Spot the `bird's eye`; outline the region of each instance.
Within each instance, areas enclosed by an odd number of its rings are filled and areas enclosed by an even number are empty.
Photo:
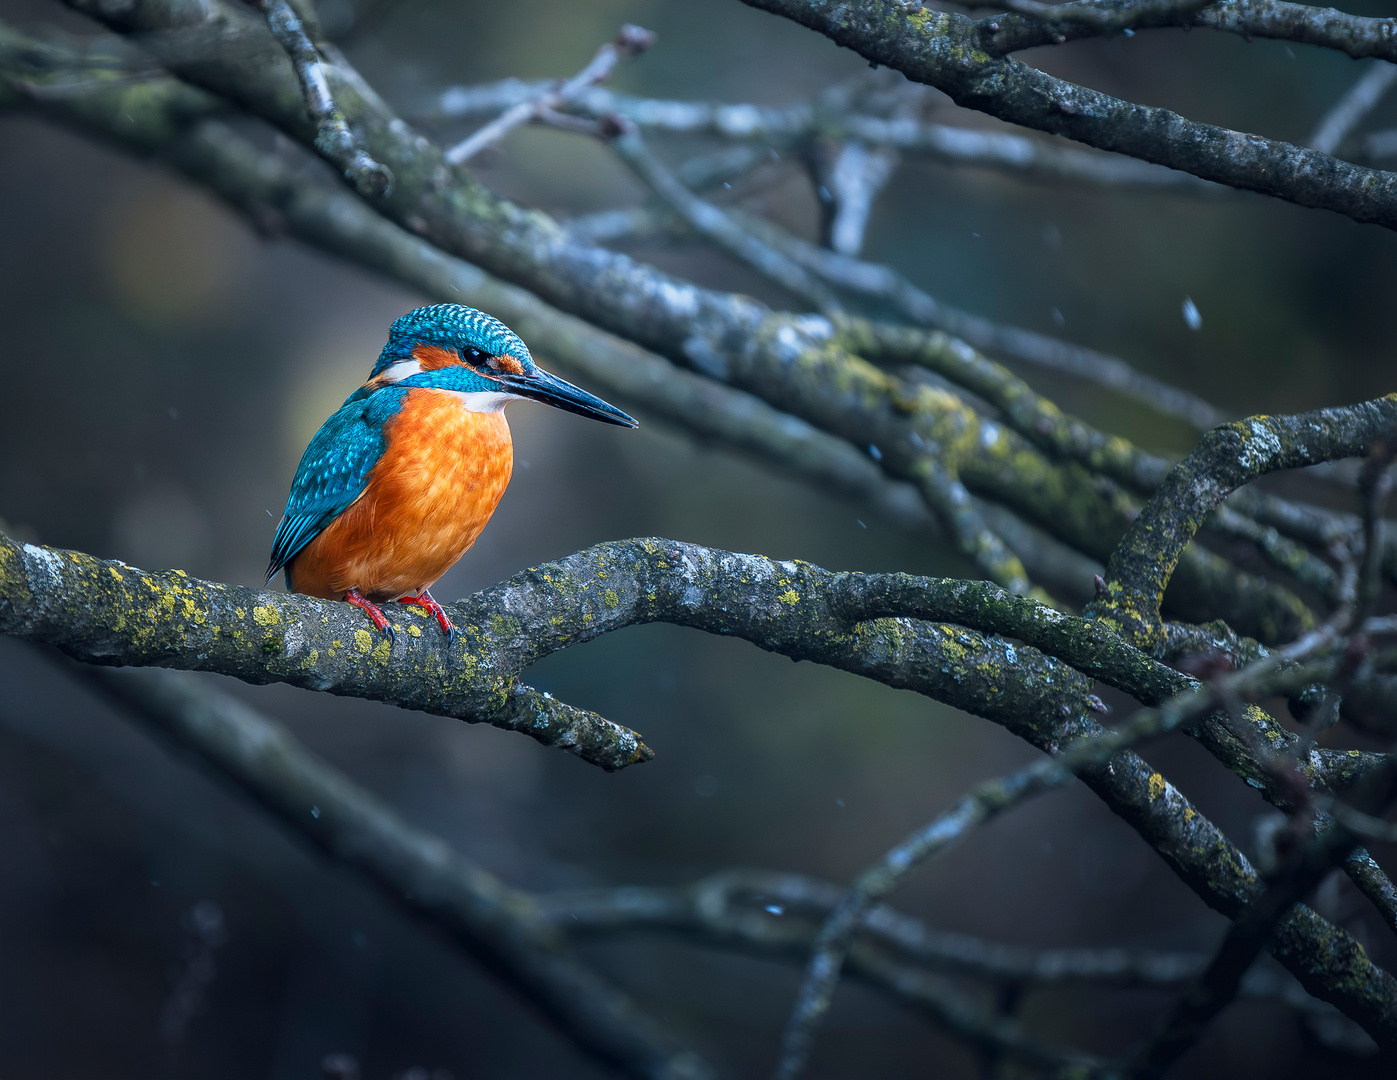
[[[460,350],[463,359],[469,364],[474,365],[478,365],[485,359],[485,355],[481,350],[471,347],[465,347]]]

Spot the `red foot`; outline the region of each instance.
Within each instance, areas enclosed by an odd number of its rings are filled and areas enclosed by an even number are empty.
[[[424,589],[421,594],[415,596],[403,597],[398,602],[422,607],[429,611],[436,619],[443,632],[448,636],[449,642],[453,642],[460,633],[452,623],[441,605],[433,598],[428,590]]]
[[[385,633],[392,644],[395,640],[395,633],[389,621],[380,608],[366,598],[356,589],[351,589],[345,594],[344,601],[360,608],[365,612],[377,629]]]

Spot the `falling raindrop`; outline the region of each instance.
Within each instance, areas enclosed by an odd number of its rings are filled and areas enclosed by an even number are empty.
[[[1190,297],[1185,297],[1182,306],[1182,314],[1185,322],[1189,329],[1196,331],[1200,330],[1202,325],[1201,315],[1196,305]]]

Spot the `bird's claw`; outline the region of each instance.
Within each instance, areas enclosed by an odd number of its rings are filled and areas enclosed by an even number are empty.
[[[433,615],[448,639],[448,649],[459,638],[460,632],[450,620],[444,609],[431,595],[429,591],[424,589],[420,594],[401,598],[398,602],[422,607]]]
[[[376,628],[384,633],[387,637],[391,646],[396,643],[396,634],[389,620],[378,606],[366,598],[356,589],[350,589],[345,596],[345,601],[363,610]]]

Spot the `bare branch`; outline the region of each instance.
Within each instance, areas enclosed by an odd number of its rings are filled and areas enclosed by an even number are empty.
[[[1143,709],[1120,728],[1062,748],[1057,755],[1009,775],[982,783],[931,823],[908,836],[860,876],[821,929],[815,943],[798,998],[786,1030],[780,1061],[774,1075],[780,1080],[791,1080],[802,1072],[810,1054],[817,1027],[830,1007],[847,952],[869,908],[900,886],[921,863],[946,851],[973,829],[1034,796],[1072,782],[1081,773],[1104,765],[1120,751],[1173,730],[1212,710],[1226,695],[1276,688],[1278,671],[1335,646],[1340,628],[1332,626],[1239,671],[1166,704],[1162,709]],[[1286,679],[1297,687],[1311,681],[1319,671],[1286,672]]]
[[[1081,150],[1009,131],[992,131],[925,121],[912,116],[886,117],[856,111],[845,95],[828,93],[813,103],[782,107],[641,98],[594,86],[581,92],[568,105],[569,110],[598,120],[615,115],[623,116],[640,128],[684,135],[710,135],[732,140],[759,141],[784,150],[797,150],[818,139],[856,139],[870,145],[950,165],[987,168],[1031,179],[1089,184],[1094,186],[1184,190],[1199,195],[1227,190],[1186,173],[1112,154]],[[496,83],[449,88],[438,97],[433,115],[459,117],[525,105],[546,93],[550,84],[508,79]]]
[[[1379,61],[1361,76],[1322,120],[1308,141],[1314,150],[1333,155],[1347,136],[1379,102],[1397,80],[1397,64]]]
[[[569,80],[530,99],[515,104],[497,118],[445,152],[445,160],[452,165],[462,165],[482,149],[497,141],[513,129],[541,117],[546,112],[564,107],[585,89],[608,79],[619,60],[635,58],[655,43],[656,38],[653,33],[631,24],[624,24],[614,41],[603,45],[588,64]]]
[[[1152,13],[1136,17],[1134,30],[1175,26],[1206,28],[1238,34],[1248,39],[1265,38],[1291,41],[1337,50],[1355,58],[1375,57],[1397,61],[1397,19],[1360,17],[1329,8],[1278,0],[1221,0],[1215,3],[1193,6],[1193,11],[1172,10],[1169,4],[1159,4]],[[989,39],[990,51],[999,54],[1098,35],[1102,32],[1086,23],[1064,21],[1046,22],[1040,19],[1011,15],[982,19],[980,24]],[[1139,6],[1138,0],[1103,0],[1095,5],[1100,11],[1128,11]]]
[[[990,623],[1005,622],[1071,649],[1087,671],[1104,665],[1097,642],[1111,643],[1110,631],[981,583],[848,574],[657,539],[607,544],[527,572],[451,607],[451,619],[464,633],[448,658],[440,635],[400,633],[396,647],[374,641],[358,612],[346,605],[197,581],[177,572],[153,574],[76,553],[0,541],[0,633],[53,644],[76,658],[107,664],[177,665],[229,674],[257,683],[280,681],[334,693],[381,698],[406,707],[509,726],[614,767],[636,758],[614,726],[516,686],[513,674],[547,654],[636,622],[662,621],[745,638],[767,649],[829,665],[921,693],[993,720],[1048,752],[1103,732],[1092,720],[1091,678],[1033,648],[959,626],[920,621],[938,610],[961,614],[988,607]],[[1256,886],[1246,860],[1209,821],[1130,750],[1083,777],[1211,905],[1232,916]],[[1379,1040],[1397,1041],[1397,988],[1342,931],[1298,910],[1277,931],[1277,955],[1313,994],[1337,1005]],[[1137,654],[1126,670],[1143,665],[1167,681],[1184,677]],[[881,618],[895,601],[915,613],[915,618]],[[527,699],[525,714],[511,713],[513,697]]]
[[[1269,879],[1267,889],[1233,925],[1208,967],[1177,1006],[1166,1026],[1140,1056],[1140,1074],[1158,1078],[1193,1044],[1206,1027],[1236,995],[1243,976],[1287,913],[1312,890],[1335,864],[1342,862],[1357,843],[1357,835],[1340,822],[1334,822],[1303,846]],[[1364,794],[1381,805],[1388,803],[1397,782],[1397,765],[1392,764],[1366,778]]]
[[[619,133],[611,142],[618,155],[696,231],[724,247],[794,293],[817,304],[832,314],[839,309],[830,290],[801,266],[733,221],[727,213],[692,194],[654,157],[635,129]],[[955,539],[961,552],[974,560],[989,577],[1015,592],[1027,593],[1031,587],[1020,560],[988,526],[960,479],[933,455],[921,455],[908,476]]]
[[[261,150],[220,120],[181,126],[177,117],[217,111],[217,105],[183,84],[167,82],[170,117],[153,108],[153,86],[144,90],[145,109],[134,110],[125,103],[125,90],[114,76],[61,99],[43,98],[46,115],[160,155],[162,160],[211,188],[257,222],[273,214],[279,227],[301,240],[402,281],[443,302],[464,302],[496,313],[531,342],[534,350],[670,424],[747,452],[826,491],[859,500],[905,530],[944,543],[945,533],[912,487],[889,479],[868,454],[753,396],[676,367],[665,360],[548,305],[537,298],[439,250],[374,213],[360,201],[276,155]],[[1004,508],[976,499],[977,506],[1037,580],[1066,596],[1087,600],[1090,580],[1104,567],[1031,527]],[[19,52],[34,55],[27,41]]]
[[[323,61],[288,0],[254,0],[265,16],[268,26],[291,60],[302,87],[309,117],[319,130],[314,144],[324,157],[341,170],[346,178],[363,196],[386,197],[392,190],[393,174],[386,166],[374,160],[364,149],[350,128],[343,113],[335,103],[323,70]]]
[[[1002,22],[977,23],[962,15],[911,10],[892,0],[743,0],[750,5],[793,19],[856,51],[870,61],[896,68],[914,80],[939,88],[959,104],[1011,122],[1187,172],[1204,179],[1281,198],[1303,206],[1333,210],[1357,221],[1397,228],[1397,174],[1363,168],[1302,147],[1194,121],[1165,109],[1138,105],[1054,77],[1005,55]],[[1206,8],[1188,18],[1198,21],[1213,8]]]
[[[834,330],[827,320],[778,314],[746,296],[703,289],[616,253],[576,242],[539,211],[525,211],[444,164],[436,148],[397,118],[342,60],[327,70],[339,104],[364,132],[367,144],[396,171],[395,197],[378,204],[382,213],[448,252],[470,258],[575,314],[751,393],[861,448],[875,447],[882,469],[892,478],[923,484],[927,468],[946,469],[972,494],[998,501],[1082,552],[1103,560],[1135,511],[1114,487],[1070,463],[1055,464],[1011,432],[985,420],[953,395],[907,385],[829,343]],[[304,142],[313,138],[295,80],[268,60],[265,28],[222,0],[192,8],[169,0],[138,0],[119,11],[91,0],[67,2],[161,49],[165,31],[179,31],[180,48],[161,56],[182,77],[231,97]],[[1276,641],[1289,640],[1313,622],[1293,595],[1246,576],[1207,552],[1190,551],[1174,577],[1185,617],[1215,618],[1219,608],[1234,627]]]
[[[839,304],[827,286],[783,253],[771,247],[734,223],[726,212],[694,195],[653,155],[635,127],[618,118],[617,133],[610,143],[618,156],[672,209],[696,232],[731,252],[798,297],[827,312],[839,310]]]
[[[510,887],[435,836],[413,827],[368,791],[305,749],[288,730],[245,704],[185,674],[161,671],[117,674],[88,669],[89,680],[105,694],[126,706],[143,724],[167,738],[246,792],[254,801],[331,858],[365,876],[396,906],[445,930],[459,944],[512,985],[585,1051],[631,1076],[651,1080],[698,1080],[713,1074],[695,1053],[681,1047],[625,994],[582,964],[535,909],[529,896]]]
[[[1161,413],[1182,419],[1203,431],[1226,421],[1227,416],[1199,396],[1140,373],[1121,359],[1022,328],[996,323],[953,307],[934,298],[888,266],[863,261],[810,244],[765,219],[736,209],[726,210],[731,221],[761,241],[848,295],[893,305],[899,315],[916,324],[942,330],[976,348],[1094,382],[1129,397]],[[670,226],[672,222],[687,227],[686,219],[643,210],[605,211],[569,224],[576,234],[598,242],[613,242]]]
[[[1206,518],[1232,490],[1266,473],[1365,453],[1370,445],[1389,434],[1397,420],[1396,394],[1370,402],[1341,409],[1321,410],[1293,417],[1260,417],[1215,428],[1170,475],[1132,525],[1108,565],[1107,594],[1092,607],[1148,651],[1164,641],[1158,605],[1180,553]]]
[[[886,148],[870,148],[861,140],[849,139],[840,146],[831,165],[824,173],[824,187],[830,194],[833,211],[828,230],[829,247],[843,255],[856,256],[863,245],[864,235],[874,202],[878,195],[893,176],[899,160],[896,151]]]
[[[941,930],[879,904],[869,910],[847,956],[846,973],[922,1013],[938,1025],[976,1045],[1010,1053],[1036,1063],[1056,1064],[1047,1048],[1007,1038],[1006,1023],[968,1004],[963,996],[920,969],[988,979],[1008,988],[1084,982],[1100,986],[1169,987],[1185,984],[1206,969],[1207,955],[1112,948],[1027,949]],[[754,870],[725,870],[686,886],[618,886],[536,896],[537,911],[564,935],[585,937],[657,930],[676,933],[699,942],[803,964],[821,925],[847,892],[834,884],[798,875]],[[1335,1043],[1352,1052],[1371,1052],[1372,1041],[1332,1006],[1309,996],[1295,981],[1273,971],[1251,969],[1239,989],[1244,996],[1277,1000],[1317,1022],[1337,1028]],[[1092,1061],[1057,1051],[1057,1058],[1092,1066]]]
[[[1098,33],[1118,32],[1145,21],[1181,19],[1211,4],[1215,0],[1129,0],[1125,2],[1103,3],[1081,0],[1058,4],[1043,3],[1038,0],[1001,0],[998,4],[1012,12],[1032,17],[1052,27],[1067,26],[1087,27]]]

